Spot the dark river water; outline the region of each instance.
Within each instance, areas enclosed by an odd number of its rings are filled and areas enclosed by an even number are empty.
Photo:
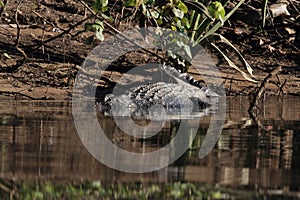
[[[103,164],[91,155],[80,139],[74,124],[72,113],[71,102],[0,101],[0,179],[19,180],[39,179],[44,180],[87,181],[99,180],[108,183],[118,181],[122,182],[165,183],[181,181],[222,186],[228,188],[252,192],[254,193],[259,191],[276,195],[288,195],[296,198],[300,196],[300,98],[288,97],[281,99],[274,97],[266,99],[260,106],[255,119],[251,118],[247,111],[249,103],[247,97],[227,97],[226,116],[221,136],[211,151],[203,158],[198,157],[200,148],[206,135],[210,122],[210,115],[203,116],[196,131],[186,129],[186,135],[188,139],[194,131],[195,138],[190,140],[188,148],[183,155],[168,166],[153,172],[145,173],[128,173],[115,170]],[[124,134],[112,117],[97,115],[98,121],[106,135],[112,143],[125,150],[139,153],[152,152],[170,143],[171,139],[175,137],[180,121],[176,120],[167,120],[159,133],[149,138],[140,138]],[[107,154],[114,158],[115,154],[100,148],[102,154]],[[137,120],[135,124],[147,125],[149,121]],[[136,163],[128,163],[136,165],[142,165],[137,159]],[[165,155],[162,159],[169,159]]]

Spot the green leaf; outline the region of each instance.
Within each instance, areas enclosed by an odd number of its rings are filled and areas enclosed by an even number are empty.
[[[172,30],[175,31],[177,30],[177,27],[176,26],[172,24],[171,27]]]
[[[101,182],[99,181],[93,181],[92,184],[93,188],[98,189],[102,188],[101,187]]]
[[[2,125],[6,125],[9,118],[10,117],[4,116],[2,119]]]
[[[180,0],[177,6],[183,13],[187,13],[188,11],[188,7],[181,1]]]
[[[45,187],[45,192],[51,194],[53,194],[55,190],[53,186],[54,185],[48,184],[46,184]]]
[[[123,2],[123,4],[124,6],[133,7],[136,5],[136,0],[127,0]]]
[[[176,22],[176,26],[180,28],[182,28],[182,25],[180,20],[177,20]]]
[[[4,2],[1,0],[0,1],[0,7],[3,7],[4,9],[5,5]]]
[[[225,17],[225,10],[221,3],[217,1],[216,1],[212,3],[211,4],[208,9],[209,12],[211,16],[212,16],[216,19],[221,19]]]
[[[36,199],[44,199],[44,194],[43,193],[39,191],[35,191],[33,194],[33,198]]]
[[[99,12],[101,13],[107,11],[108,7],[108,0],[95,0],[92,6],[92,7],[95,12]]]
[[[108,4],[108,0],[100,0],[100,2],[101,2],[103,6],[107,6]]]
[[[185,17],[183,18],[182,19],[182,25],[188,29],[191,27],[189,20]]]
[[[91,27],[93,28],[91,29],[93,32],[97,31],[101,29],[101,26],[97,24],[93,24]]]
[[[104,30],[104,26],[103,22],[99,21],[101,20],[96,20],[93,24],[89,23],[86,23],[85,26],[85,30],[88,31],[96,32],[97,31],[102,31]]]
[[[210,36],[218,30],[222,25],[222,23],[220,22],[219,22],[213,26],[203,37],[199,38],[198,38],[196,42],[199,43],[200,43],[205,39]],[[236,11],[242,3],[244,3],[245,0],[240,0],[238,4],[223,18],[223,23]]]
[[[150,11],[151,15],[152,16],[157,19],[159,17],[159,13],[155,10],[152,10]]]
[[[97,19],[96,21],[95,19],[95,25],[98,25],[98,29],[102,29],[103,31],[104,27],[103,22]]]
[[[104,19],[108,20],[112,20],[110,19],[112,18],[107,15],[103,13],[101,13],[101,15]]]
[[[72,196],[76,196],[77,195],[77,191],[75,187],[72,185],[68,185],[68,187],[66,189],[67,194],[71,195]]]
[[[146,14],[148,11],[145,4],[143,3],[142,2],[141,7],[142,13],[146,16],[148,15]]]
[[[160,27],[163,23],[163,20],[161,19],[157,19],[156,21]]]
[[[103,31],[96,31],[95,34],[96,38],[101,41],[105,40],[104,39],[104,36],[102,32]]]
[[[176,56],[172,51],[168,50],[167,51],[167,56],[172,58],[175,59],[176,57]]]
[[[179,19],[183,18],[184,14],[184,12],[179,9],[178,9],[174,7],[172,10],[172,11],[176,17],[181,18]]]
[[[190,46],[186,45],[184,47],[185,52],[186,52],[188,57],[190,58],[188,59],[192,59],[192,55],[191,51]]]
[[[178,41],[176,42],[179,47],[183,48],[185,53],[186,53],[190,60],[192,58],[192,54],[191,51],[190,46],[181,41]]]
[[[219,191],[215,192],[213,192],[211,196],[212,196],[213,199],[221,199],[222,197],[222,193]]]

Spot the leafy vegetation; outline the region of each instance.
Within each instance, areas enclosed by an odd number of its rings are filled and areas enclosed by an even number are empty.
[[[91,31],[95,33],[95,37],[99,40],[102,41],[104,40],[104,36],[103,33],[104,27],[103,22],[102,22],[98,20],[97,20],[93,23],[87,23],[85,24],[85,28],[87,31]],[[87,43],[90,43],[94,40],[94,36],[92,36],[88,38]]]
[[[10,186],[5,186],[2,182],[0,190],[0,194],[3,199],[41,200],[46,199],[107,199],[107,200],[112,199],[181,199],[183,200],[188,199],[190,200],[195,199],[199,200],[203,199],[233,199],[237,197],[241,197],[244,199],[250,199],[254,196],[250,193],[246,193],[244,194],[212,186],[185,182],[180,182],[160,184],[148,183],[145,184],[141,183],[124,183],[118,182],[106,184],[99,181],[94,181],[82,183],[70,182],[35,181],[24,181],[11,186],[11,192],[8,192]]]
[[[257,80],[262,80],[266,74],[275,69],[277,65],[284,66],[282,71],[288,70],[288,73],[281,73],[281,77],[297,74],[299,47],[299,1],[294,0],[280,3],[266,0],[256,1],[224,0],[174,0],[170,1],[140,0],[109,1],[101,0],[80,0],[72,1],[68,0],[60,1],[55,0],[41,1],[14,1],[0,0],[0,16],[2,11],[1,36],[2,34],[0,57],[1,71],[5,73],[24,73],[12,82],[5,78],[11,85],[18,81],[35,84],[40,83],[71,88],[75,77],[84,56],[92,49],[94,45],[86,45],[85,41],[90,44],[94,39],[101,40],[114,33],[121,33],[125,29],[148,26],[169,28],[186,35],[197,44],[199,43],[215,53],[219,51],[225,59],[219,59],[221,65],[226,59],[232,68],[225,66],[221,67],[226,76],[225,87],[230,87],[226,94],[238,94],[243,93],[248,94],[258,85],[246,81],[247,86],[232,83],[244,81],[231,69],[236,69],[253,80],[251,68],[242,56],[247,56],[247,60],[251,65],[255,65]],[[298,93],[296,87],[291,87],[293,79],[286,77],[280,79],[281,84],[276,81],[276,85],[287,93],[293,88],[293,93]],[[188,70],[188,62],[169,52],[169,56],[174,57],[169,60],[182,69]],[[159,51],[159,55],[155,56],[155,52],[149,52],[146,59],[150,61],[160,62],[167,57]],[[137,64],[136,60],[142,58],[135,52],[124,55],[125,60],[127,55],[131,54],[130,59],[132,64]],[[47,81],[39,75],[40,69],[31,67],[31,63],[40,67],[46,74]],[[55,64],[60,67],[52,69],[50,75],[44,66]],[[178,48],[184,49],[187,55],[194,52],[177,42]],[[34,74],[34,80],[27,77],[27,70]],[[68,73],[62,72],[57,68],[63,68],[68,65]],[[242,52],[238,53],[233,47],[233,44]],[[95,33],[83,33],[84,29]],[[287,79],[287,85],[283,85],[283,79]],[[262,27],[263,18],[265,22],[265,27]],[[58,80],[53,85],[53,79]],[[281,8],[279,15],[276,11]],[[95,41],[96,46],[100,41]],[[163,58],[158,61],[158,57]]]
[[[1,17],[6,5],[6,2],[4,0],[0,0],[0,23],[1,21]]]
[[[0,0],[0,8],[4,8],[5,6],[4,2],[2,1],[4,0]]]
[[[184,34],[190,39],[189,43],[192,43],[194,47],[198,44],[205,45],[209,45],[217,50],[223,56],[230,66],[239,71],[247,80],[255,82],[253,79],[252,69],[243,57],[233,45],[224,37],[216,33],[217,30],[224,25],[224,24],[236,10],[244,1],[244,0],[239,1],[233,9],[226,14],[224,7],[229,1],[229,0],[222,3],[218,1],[207,0],[205,1],[190,1],[172,0],[166,1],[144,0],[127,0],[123,2],[123,8],[128,8],[132,11],[128,17],[131,20],[137,19],[140,26],[145,27],[150,26],[167,28]],[[167,54],[176,65],[182,65],[181,70],[183,71],[187,71],[190,65],[189,61],[194,56],[190,53],[194,51],[185,43],[180,40],[175,42],[177,47],[185,50],[185,54],[190,59],[185,59],[177,55],[172,52],[168,51]],[[238,54],[242,61],[250,76],[242,70],[223,53],[213,41],[220,40],[221,43],[225,43],[230,48]],[[109,18],[107,11],[108,1],[102,0],[95,0],[93,7],[94,11],[102,16]],[[87,30],[93,30],[97,39],[103,42],[104,38],[102,32],[105,29],[99,20],[93,25],[88,25],[94,28],[87,28]],[[172,38],[166,41],[174,42]],[[100,26],[102,28],[95,28],[95,26]]]

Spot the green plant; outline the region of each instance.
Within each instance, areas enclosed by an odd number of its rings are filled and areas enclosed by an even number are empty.
[[[238,190],[234,191],[216,186],[189,182],[151,183],[123,182],[114,182],[88,181],[83,182],[73,181],[33,180],[20,181],[0,180],[1,185],[0,190],[1,199],[20,199],[29,200],[34,199],[38,200],[47,199],[124,199],[200,199],[254,199],[252,198],[258,199],[259,196],[250,192],[241,192]]]
[[[209,0],[196,1],[188,0],[172,0],[166,1],[144,0],[127,0],[123,2],[123,6],[127,8],[131,8],[131,13],[130,18],[138,19],[140,27],[153,26],[167,28],[181,33],[187,36],[190,40],[189,42],[196,46],[197,44],[206,45],[210,45],[218,51],[223,56],[230,66],[239,71],[247,80],[255,82],[253,79],[252,69],[243,57],[233,45],[225,38],[216,32],[232,15],[236,10],[245,0],[240,0],[233,9],[226,13],[224,7],[229,1],[229,0],[222,4],[221,2]],[[216,39],[227,45],[235,51],[241,59],[248,73],[248,74],[242,70],[229,59],[220,49],[215,43]],[[186,43],[181,40],[175,40],[169,36],[168,45],[175,45],[180,49],[184,49],[185,55],[189,58],[193,57],[192,52],[194,51],[189,46],[185,45]],[[103,0],[95,0],[93,8],[96,13],[103,15],[107,10],[108,2]],[[172,58],[172,61],[175,61],[177,65],[182,64],[184,71],[187,71],[190,64],[189,61],[170,52],[167,52],[167,55]],[[98,39],[103,40],[103,35],[96,31],[98,35]],[[101,26],[100,32],[103,31],[103,26]]]
[[[104,27],[103,22],[99,21],[100,20],[95,20],[95,22],[93,23],[86,23],[85,26],[85,30],[87,31],[91,31],[95,33],[95,34],[91,36],[87,39],[87,43],[89,44],[90,43],[94,40],[94,35],[98,40],[102,41],[104,40],[104,36],[103,33]]]
[[[2,0],[0,0],[0,20],[1,22],[1,17],[7,3],[6,1]]]
[[[95,0],[92,7],[93,9],[94,10],[95,10],[102,13],[108,10],[108,0]]]
[[[0,9],[1,7],[4,8],[5,6],[5,5],[3,1],[4,0],[0,0]]]

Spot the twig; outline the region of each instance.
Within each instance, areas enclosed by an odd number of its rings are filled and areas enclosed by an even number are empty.
[[[24,59],[27,59],[27,56],[25,52],[19,47],[20,37],[20,28],[21,30],[18,20],[18,16],[19,8],[23,0],[20,0],[16,8],[15,15],[15,20],[17,27],[17,37],[15,45],[16,49],[24,56]]]
[[[17,37],[15,45],[17,47],[19,45],[20,35],[20,26],[18,20],[18,16],[19,8],[22,2],[22,0],[20,0],[16,8],[15,15],[15,20],[17,27]]]
[[[295,10],[298,14],[299,12],[299,11],[296,5],[293,4],[295,3],[291,0],[288,1]]]
[[[31,100],[51,100],[55,98],[52,97],[45,96],[37,97],[33,97],[29,95],[19,92],[13,91],[1,91],[0,89],[0,95],[14,95],[14,96],[18,95],[26,97],[30,99]]]
[[[73,25],[68,29],[59,34],[48,39],[43,41],[42,42],[41,44],[27,45],[23,47],[37,47],[33,49],[32,49],[29,55],[27,56],[25,52],[20,48],[17,46],[16,47],[17,50],[22,53],[24,57],[22,58],[23,59],[17,60],[16,66],[15,64],[9,71],[10,72],[12,72],[19,68],[18,67],[23,65],[24,63],[28,58],[28,56],[30,57],[33,53],[34,52],[42,46],[43,46],[47,43],[52,41],[64,35],[69,33],[72,30],[78,26],[92,17],[93,16],[88,16],[90,17],[85,18],[82,20]],[[18,35],[16,45],[20,45],[19,44],[19,38],[20,26],[18,23],[18,21],[16,21],[17,28],[18,32]],[[22,0],[19,2],[20,3]]]
[[[287,82],[287,79],[284,80],[284,81],[280,86],[278,90],[278,94],[281,95],[279,94],[284,94],[283,88]]]
[[[71,26],[66,30],[60,33],[59,34],[52,37],[48,39],[43,41],[43,44],[39,44],[29,45],[25,47],[34,47],[38,46],[37,48],[41,47],[40,46],[52,41],[64,35],[69,33],[72,30],[86,21],[91,18],[93,17],[91,16],[89,16],[87,17],[82,20]],[[34,50],[36,50],[35,48]]]
[[[253,98],[250,104],[248,111],[250,113],[253,115],[254,108],[257,107],[258,103],[261,98],[262,94],[264,93],[265,89],[269,82],[272,77],[276,75],[280,72],[282,71],[282,70],[281,66],[279,66],[276,68],[270,73],[267,76],[260,84],[260,85],[255,93]]]
[[[11,192],[11,189],[9,188],[4,184],[3,185],[0,181],[0,188],[1,190],[6,192],[9,193]]]

